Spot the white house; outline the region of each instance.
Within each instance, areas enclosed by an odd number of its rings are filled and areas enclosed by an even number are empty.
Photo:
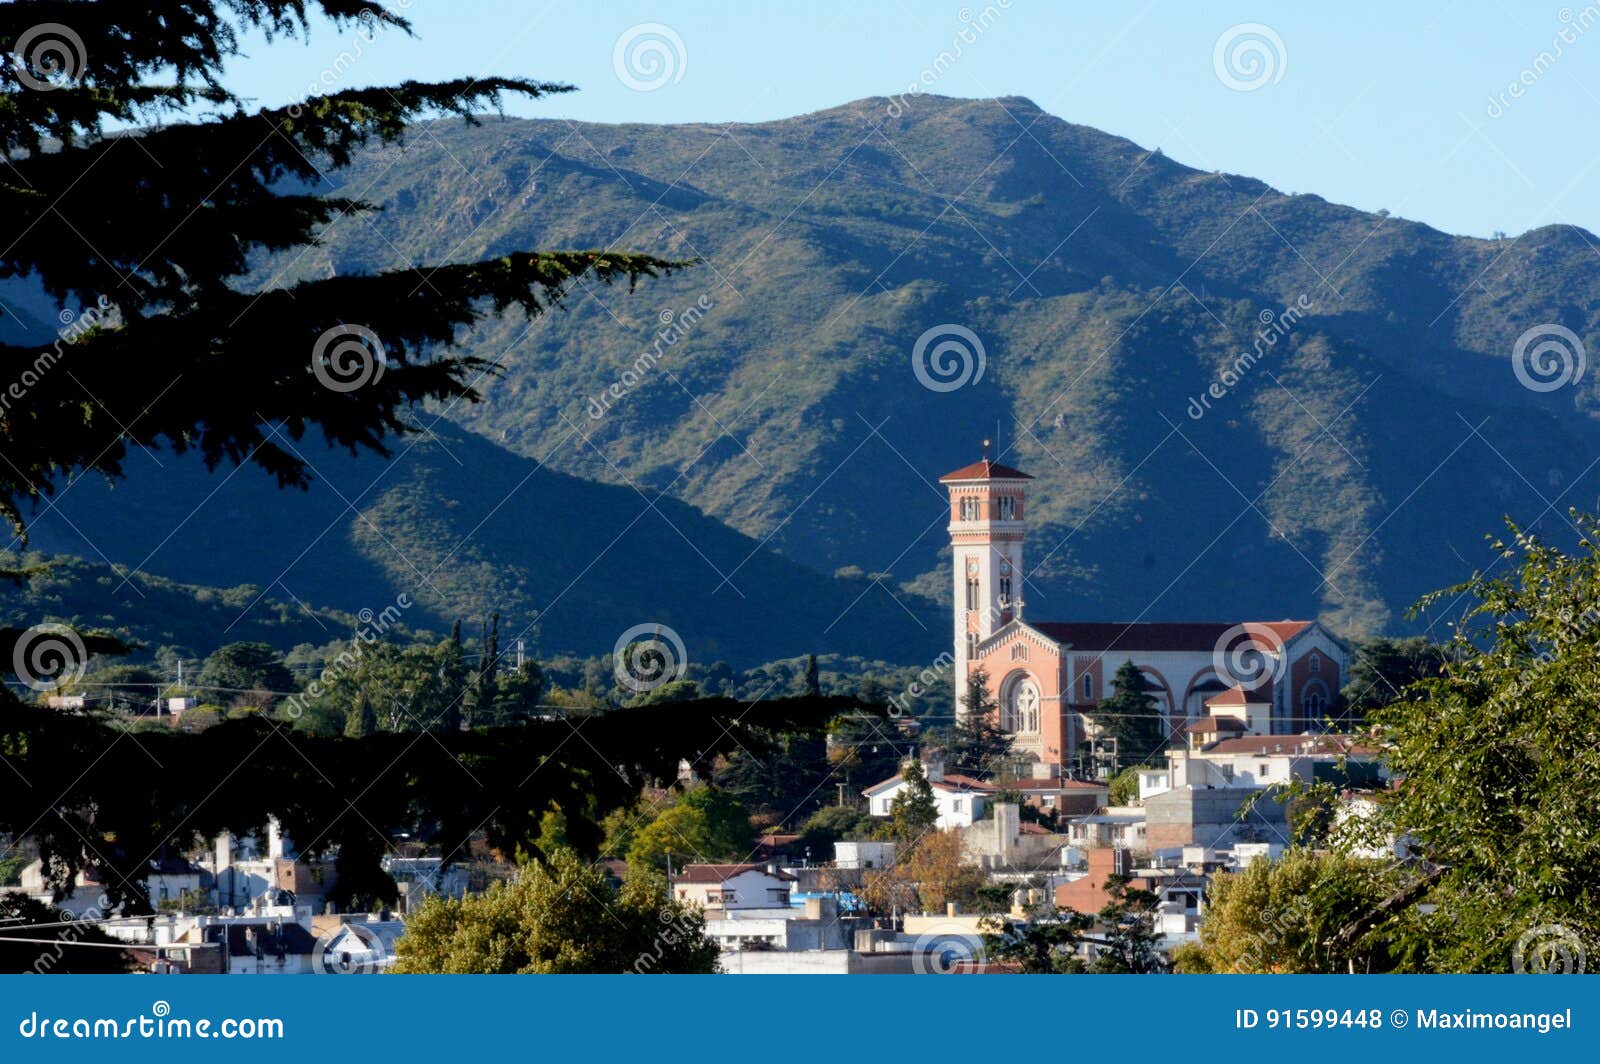
[[[938,812],[936,826],[942,830],[958,827],[966,827],[982,819],[996,787],[970,777],[943,773],[942,766],[923,764]],[[887,818],[892,815],[894,799],[909,787],[902,775],[898,774],[862,791],[868,800],[870,816]]]
[[[690,864],[673,878],[673,893],[677,900],[698,906],[708,912],[747,909],[786,909],[790,903],[791,885],[797,881],[795,877],[773,865],[747,864]]]
[[[1374,750],[1357,745],[1343,736],[1302,734],[1298,735],[1258,735],[1221,739],[1198,749],[1174,749],[1168,751],[1170,787],[1246,787],[1261,788],[1295,782],[1352,782],[1368,785],[1384,782],[1389,776]]]

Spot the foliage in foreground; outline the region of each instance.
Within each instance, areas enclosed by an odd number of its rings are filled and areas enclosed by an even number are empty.
[[[1582,538],[1569,553],[1511,527],[1509,542],[1495,543],[1511,574],[1491,579],[1485,573],[1422,600],[1423,610],[1468,600],[1439,673],[1408,687],[1406,697],[1374,712],[1372,720],[1391,769],[1403,782],[1380,807],[1383,827],[1412,837],[1419,856],[1440,873],[1427,897],[1445,917],[1434,927],[1432,966],[1443,971],[1506,971],[1525,936],[1565,938],[1570,949],[1600,957],[1600,892],[1594,889],[1593,869],[1600,866],[1600,627],[1600,521],[1591,515],[1570,515]]]
[[[405,830],[455,860],[480,833],[491,848],[507,855],[536,846],[552,809],[565,818],[564,835],[577,850],[592,854],[603,836],[598,822],[610,811],[632,804],[643,787],[675,779],[681,756],[702,764],[739,747],[761,752],[765,733],[819,731],[855,703],[843,698],[794,698],[755,703],[716,699],[619,709],[575,720],[552,716],[509,727],[422,735],[382,731],[360,738],[302,735],[257,714],[192,734],[176,731],[128,733],[89,717],[65,716],[34,707],[0,704],[0,752],[13,770],[0,777],[0,833],[32,839],[58,887],[85,870],[105,885],[110,902],[145,912],[151,903],[136,891],[151,858],[189,849],[223,830],[249,835],[274,816],[308,856],[338,849],[339,894],[332,899],[347,907],[394,899],[396,886],[379,865],[393,834]],[[184,766],[184,771],[152,772],[152,763]]]
[[[408,921],[391,971],[402,974],[685,974],[716,972],[718,948],[704,933],[704,918],[697,910],[670,899],[664,877],[632,875],[619,889],[611,884],[601,869],[585,862],[570,850],[556,849],[546,863],[528,862],[513,881],[494,884],[486,893],[459,899],[430,898]]]

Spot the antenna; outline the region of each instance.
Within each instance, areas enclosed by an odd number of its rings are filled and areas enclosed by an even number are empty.
[[[991,440],[986,438],[982,441],[983,453],[983,460],[988,463],[990,454]]]

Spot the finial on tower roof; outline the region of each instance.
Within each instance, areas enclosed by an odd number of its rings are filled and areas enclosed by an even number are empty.
[[[983,461],[989,461],[989,452],[991,445],[991,441],[986,438],[982,441],[983,453]]]

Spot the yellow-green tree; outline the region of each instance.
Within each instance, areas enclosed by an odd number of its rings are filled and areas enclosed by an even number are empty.
[[[402,974],[524,974],[711,973],[717,970],[718,947],[705,935],[703,918],[696,909],[673,902],[663,878],[651,875],[634,875],[618,890],[599,868],[585,863],[569,850],[555,850],[547,863],[528,862],[513,881],[493,885],[487,892],[458,899],[432,898],[407,920],[406,932],[397,944],[397,960],[391,971]]]

